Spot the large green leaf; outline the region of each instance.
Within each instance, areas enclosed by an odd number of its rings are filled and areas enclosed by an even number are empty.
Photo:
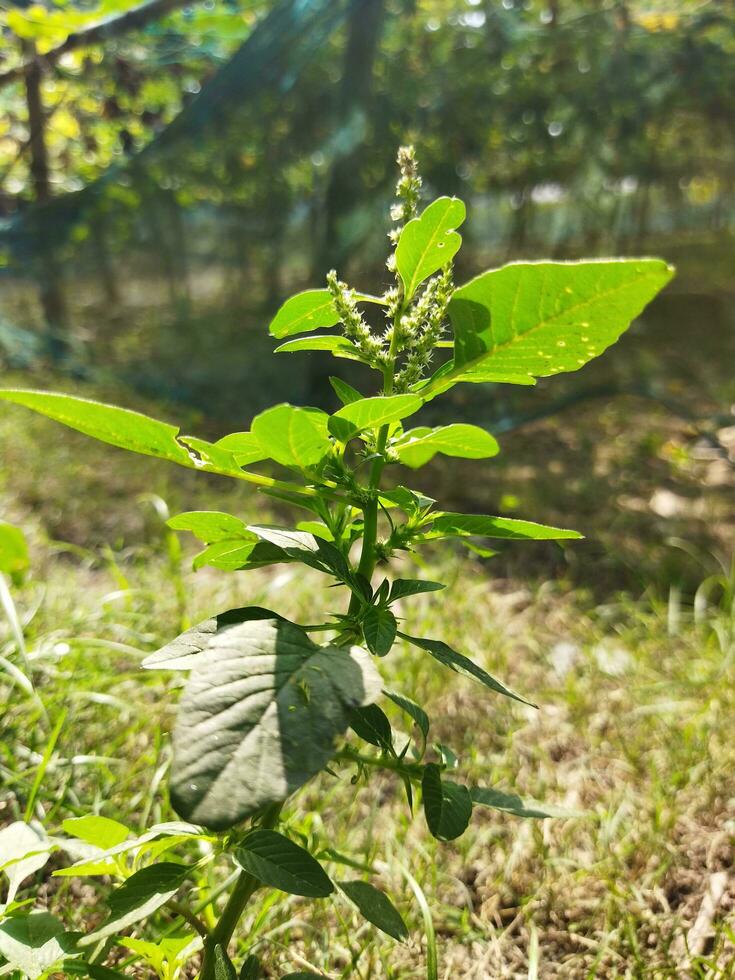
[[[107,920],[92,933],[85,936],[79,940],[79,946],[90,945],[110,936],[123,931],[131,925],[144,920],[173,897],[181,886],[189,873],[189,869],[183,865],[167,862],[160,862],[137,871],[109,896],[107,902],[110,914]]]
[[[440,767],[434,763],[425,766],[422,782],[423,805],[428,827],[433,836],[444,841],[452,840],[460,836],[468,826],[472,813],[472,801],[469,790],[464,786],[442,778]]]
[[[361,431],[372,428],[378,428],[385,424],[396,422],[417,412],[424,402],[418,395],[402,394],[390,396],[377,396],[358,400],[345,405],[329,418],[329,430],[342,441],[346,440]]]
[[[267,829],[258,829],[247,835],[235,852],[235,861],[263,884],[293,894],[309,897],[326,897],[334,891],[334,886],[318,861],[306,850],[278,832]]]
[[[551,540],[582,539],[583,535],[573,530],[557,528],[522,520],[482,515],[473,515],[446,512],[437,514],[425,538],[440,538],[450,536],[479,536],[502,539],[519,540]]]
[[[272,336],[279,339],[301,333],[332,326],[338,323],[340,318],[335,308],[331,293],[326,289],[310,289],[292,296],[281,306],[269,327],[269,331]]]
[[[400,914],[388,897],[370,883],[360,880],[354,881],[343,881],[338,883],[341,890],[355,905],[366,919],[380,930],[398,941],[402,941],[408,937],[408,929]]]
[[[426,651],[439,662],[453,670],[471,677],[477,680],[489,689],[525,704],[534,705],[499,682],[473,661],[449,647],[444,641],[415,637],[399,632],[398,635],[412,644]]]
[[[56,393],[16,389],[1,389],[0,399],[26,407],[95,439],[126,450],[171,461],[186,467],[241,478],[243,474],[234,456],[220,447],[194,437],[182,436],[178,427],[156,420],[137,412],[87,399]]]
[[[428,206],[420,216],[408,222],[402,230],[396,251],[396,264],[404,285],[405,298],[410,299],[421,282],[448,264],[460,248],[462,239],[455,229],[463,223],[466,215],[465,204],[457,198],[441,197]]]
[[[400,442],[392,447],[401,463],[412,468],[419,468],[428,462],[438,453],[452,457],[472,459],[490,458],[499,452],[498,443],[492,435],[480,427],[469,424],[456,423],[434,428],[423,427],[408,431]]]
[[[483,380],[502,375],[536,378],[576,370],[613,344],[650,301],[671,278],[674,270],[660,259],[619,259],[576,262],[520,262],[483,273],[455,291],[448,308],[455,338],[453,366],[445,376],[454,380]]]
[[[234,432],[223,437],[213,444],[215,449],[227,451],[233,455],[238,465],[245,466],[268,458],[256,436],[251,432]]]
[[[37,911],[30,914],[13,916],[0,924],[0,953],[12,967],[21,971],[23,976],[35,980],[47,975],[67,954],[73,952],[75,947],[74,935],[66,932],[63,925],[53,916],[46,912]]]
[[[215,829],[226,829],[268,804],[280,802],[323,768],[334,752],[334,740],[348,728],[350,708],[374,702],[380,691],[380,678],[367,651],[358,647],[316,646],[302,629],[272,615],[269,619],[260,618],[264,611],[257,609],[251,618],[244,618],[242,610],[186,633],[165,650],[145,661],[145,666],[193,666],[192,674],[181,702],[173,738],[174,753],[170,792],[175,808],[183,817]]]
[[[261,413],[253,419],[252,430],[268,457],[285,466],[307,467],[318,463],[329,451],[331,447],[327,426],[329,415],[317,409],[296,407],[285,403],[273,407]]]

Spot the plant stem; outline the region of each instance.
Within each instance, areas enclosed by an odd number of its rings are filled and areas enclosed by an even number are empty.
[[[225,951],[250,899],[261,883],[248,872],[243,870],[239,876],[216,925],[208,934],[205,939],[201,974],[199,980],[215,980],[215,949],[218,945]],[[258,826],[262,828],[272,828],[277,824],[282,804],[276,804],[266,810]]]

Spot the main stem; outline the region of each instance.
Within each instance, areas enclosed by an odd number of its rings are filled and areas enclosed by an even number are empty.
[[[248,872],[243,870],[239,876],[215,927],[205,938],[200,980],[216,980],[215,967],[215,950],[218,945],[225,953],[235,930],[250,899],[261,883]],[[282,804],[277,804],[268,808],[259,824],[260,828],[272,828],[278,821]]]
[[[370,496],[363,508],[364,521],[362,550],[357,572],[370,582],[373,574],[376,562],[377,525],[378,517],[378,498],[377,491],[384,466],[386,461],[384,456],[389,430],[389,423],[380,427],[376,447],[376,457],[372,463],[368,485]],[[383,370],[384,381],[383,386],[383,394],[389,396],[393,393],[395,364],[397,349],[398,325],[403,312],[403,305],[397,311],[394,318],[393,329],[387,362]],[[357,594],[352,593],[347,615],[356,615],[360,607],[360,600]]]

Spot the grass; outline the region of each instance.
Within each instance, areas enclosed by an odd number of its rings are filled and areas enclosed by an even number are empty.
[[[309,968],[335,978],[426,978],[432,928],[438,942],[438,976],[447,980],[492,978],[735,977],[735,741],[735,617],[733,569],[715,556],[734,552],[725,507],[727,484],[705,490],[708,465],[689,450],[698,437],[653,413],[641,427],[635,453],[620,437],[636,409],[625,403],[565,426],[539,422],[496,473],[498,497],[514,489],[529,517],[548,520],[558,513],[591,515],[606,479],[618,489],[623,459],[627,486],[654,486],[666,465],[665,488],[700,505],[696,534],[687,539],[687,517],[671,516],[681,541],[675,548],[655,511],[615,509],[616,533],[596,534],[575,553],[552,547],[486,561],[437,549],[420,574],[449,581],[449,592],[405,603],[405,630],[418,635],[441,636],[540,706],[537,710],[490,695],[416,651],[399,650],[382,664],[388,684],[427,705],[433,718],[432,741],[449,745],[459,758],[463,777],[582,813],[568,818],[532,822],[477,809],[470,832],[450,845],[429,838],[421,815],[412,820],[400,785],[382,776],[351,786],[352,769],[320,777],[287,810],[288,826],[373,867],[407,919],[412,939],[402,946],[383,939],[343,904],[262,893],[238,936],[240,958],[247,947],[262,952],[271,977]],[[244,500],[224,484],[93,445],[19,412],[7,413],[0,424],[4,468],[3,512],[29,531],[34,573],[14,594],[41,706],[1,669],[2,739],[0,746],[0,825],[29,816],[57,833],[64,818],[94,810],[139,829],[172,816],[165,793],[170,729],[180,680],[139,669],[141,657],[189,623],[234,604],[263,604],[303,622],[334,601],[316,574],[288,569],[235,575],[190,571],[188,557],[162,525],[163,499],[140,496],[149,476],[173,509],[201,505],[204,483],[208,506],[242,509]],[[99,921],[105,914],[106,880],[49,877],[48,868],[27,881],[20,895],[58,914],[70,928]],[[567,483],[531,463],[551,435],[571,450],[596,429],[612,436],[596,454],[590,478]],[[649,543],[670,562],[668,586],[648,577],[636,589],[620,574]],[[699,949],[687,949],[687,938],[720,871],[727,883]],[[21,667],[12,634],[0,620],[0,654]],[[466,491],[474,508],[486,494],[476,482]],[[263,503],[250,502],[247,516],[263,518]],[[152,975],[131,961],[129,976]],[[449,484],[449,474],[436,470],[435,484]]]

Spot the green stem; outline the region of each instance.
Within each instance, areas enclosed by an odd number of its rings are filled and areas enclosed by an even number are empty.
[[[226,951],[236,928],[251,897],[262,883],[244,869],[239,876],[216,925],[208,934],[205,940],[200,980],[215,980],[215,948],[219,946]],[[282,804],[278,804],[268,808],[258,826],[262,828],[272,828],[277,824]]]

